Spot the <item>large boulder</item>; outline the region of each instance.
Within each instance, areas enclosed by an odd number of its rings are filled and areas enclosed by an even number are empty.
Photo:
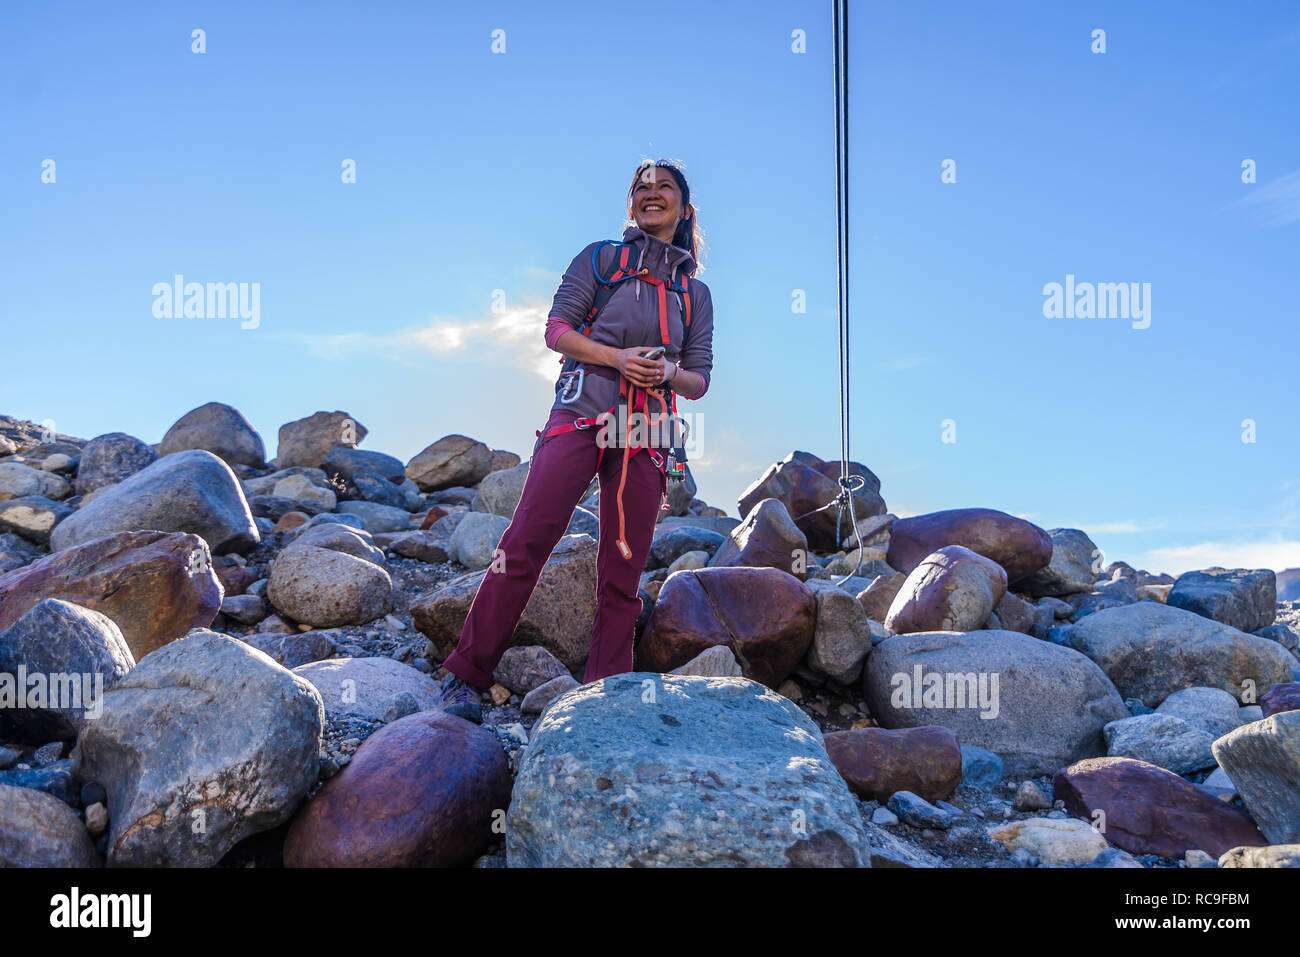
[[[895,520],[890,527],[890,541],[887,559],[889,566],[908,574],[929,555],[947,545],[961,545],[1003,566],[1011,585],[1049,564],[1053,549],[1052,540],[1046,531],[1027,521],[993,509],[981,508],[963,508],[942,511]]]
[[[854,792],[863,798],[885,804],[896,791],[911,791],[930,802],[947,798],[962,783],[963,769],[962,752],[955,734],[949,729],[935,726],[892,730],[876,727],[826,733],[824,741],[829,757]]]
[[[1101,572],[1101,552],[1085,532],[1078,529],[1058,528],[1048,531],[1053,545],[1050,563],[1017,583],[1018,590],[1031,597],[1057,597],[1092,590]]]
[[[1201,730],[1213,739],[1218,738],[1241,725],[1240,705],[1234,695],[1217,688],[1192,687],[1176,692],[1166,698],[1155,711],[1160,714],[1170,715],[1180,718],[1192,726]]]
[[[98,867],[102,863],[88,834],[85,822],[65,803],[52,795],[34,789],[0,784],[0,868],[32,867],[53,868]]]
[[[776,498],[768,498],[760,501],[750,510],[744,519],[717,548],[709,562],[709,567],[737,566],[778,568],[802,580],[806,579],[809,559],[807,538],[794,522],[784,504]]]
[[[442,701],[436,681],[428,675],[411,666],[386,657],[366,657],[362,658],[335,658],[304,664],[293,668],[294,673],[310,682],[320,695],[328,714],[352,714],[375,720],[383,718],[390,700],[400,694],[411,694],[421,711],[438,708]]]
[[[188,633],[191,628],[210,626],[219,611],[224,591],[212,567],[206,543],[196,535],[155,531],[129,531],[109,535],[46,557],[0,576],[0,628],[7,628],[44,599],[57,598],[104,614],[117,625],[136,660]]]
[[[687,552],[703,551],[712,555],[727,539],[727,534],[705,528],[689,525],[680,525],[665,527],[661,524],[657,529],[653,539],[647,564],[648,569],[666,568]]]
[[[845,685],[855,684],[861,674],[863,664],[872,646],[870,625],[865,611],[856,597],[826,580],[815,579],[807,583],[816,600],[814,637],[806,657],[806,665],[813,672]]]
[[[1118,693],[1097,666],[1077,652],[1018,633],[995,630],[967,633],[945,632],[919,633],[888,638],[871,651],[864,674],[864,692],[873,718],[884,728],[902,728],[938,725],[952,729],[963,744],[975,745],[999,754],[1011,776],[1035,776],[1052,773],[1074,760],[1106,754],[1101,728],[1107,723],[1130,715]]]
[[[731,649],[747,677],[775,688],[797,665],[809,649],[815,633],[816,599],[809,587],[787,572],[772,568],[728,567],[676,572],[665,581],[636,651],[637,668],[646,671],[668,672],[686,663],[711,646],[724,645]]]
[[[25,496],[0,502],[0,532],[16,533],[31,542],[49,548],[51,532],[55,526],[74,512],[72,507],[41,496]]]
[[[1181,775],[1214,767],[1215,759],[1210,750],[1214,739],[1209,733],[1174,715],[1154,712],[1121,719],[1107,724],[1103,730],[1107,743],[1108,755],[1134,758]]]
[[[371,561],[341,552],[312,545],[296,543],[282,551],[273,564],[266,595],[278,611],[299,622],[326,628],[371,621],[388,613],[392,606],[393,583],[387,572]]]
[[[745,678],[710,678],[633,672],[582,685],[554,701],[534,728],[517,776],[507,819],[507,858],[510,866],[820,866],[869,867],[870,851],[857,803],[827,754],[818,728],[794,703]]]
[[[509,804],[512,784],[507,760],[499,742],[490,732],[452,715],[427,710],[394,721],[367,738],[341,773],[329,780],[295,818],[284,844],[284,862],[287,867],[455,867],[469,865],[498,838],[494,827]]]
[[[1263,833],[1272,844],[1300,843],[1300,711],[1287,711],[1241,726],[1213,742],[1213,753],[1220,766],[1227,774]]]
[[[18,462],[0,462],[0,502],[12,499],[38,496],[54,500],[66,499],[73,494],[73,486],[63,478],[53,473]]]
[[[492,451],[483,443],[460,434],[451,434],[438,440],[424,449],[407,463],[405,473],[424,493],[457,486],[475,486],[492,471]]]
[[[764,474],[742,493],[738,503],[740,515],[743,519],[764,499],[774,498],[780,500],[798,528],[806,535],[809,548],[820,551],[838,549],[843,538],[852,533],[852,517],[846,511],[841,517],[837,536],[837,507],[822,508],[835,500],[841,491],[838,482],[823,471],[829,463],[809,453],[797,451],[769,467]],[[860,520],[885,513],[886,509],[877,489],[869,481],[852,494],[853,514]]]
[[[587,658],[594,620],[597,542],[588,535],[563,536],[545,564],[513,634],[511,645],[542,645],[569,668],[575,667]],[[412,602],[410,609],[414,626],[429,638],[438,656],[445,659],[457,645],[470,607],[486,574],[513,574],[508,566],[504,571],[473,572],[454,579],[423,594]]]
[[[284,424],[279,428],[276,466],[281,469],[297,466],[318,468],[334,447],[356,448],[369,431],[347,413],[336,410],[332,412],[318,411],[310,416]]]
[[[329,451],[320,464],[326,474],[332,476],[336,475],[347,481],[353,481],[359,476],[365,474],[375,476],[396,486],[401,484],[406,478],[404,465],[399,459],[381,452],[338,446]]]
[[[260,436],[241,412],[230,406],[219,402],[209,402],[186,413],[170,427],[158,446],[158,453],[163,457],[188,450],[205,450],[231,465],[240,464],[258,468],[265,467],[265,449]]]
[[[1252,632],[1271,625],[1275,620],[1277,599],[1276,574],[1271,570],[1227,569],[1217,567],[1184,573],[1177,578],[1166,600],[1168,605],[1190,611],[1244,632]]]
[[[522,463],[514,467],[492,471],[479,482],[471,507],[475,511],[480,511],[511,518],[520,500],[529,471],[529,463]]]
[[[372,536],[364,530],[337,523],[327,523],[310,527],[298,535],[281,551],[280,556],[293,549],[305,546],[313,546],[343,553],[362,559],[380,567],[385,565],[384,551],[375,545]]]
[[[469,512],[456,526],[447,543],[447,551],[449,558],[468,568],[475,569],[486,568],[493,563],[502,536],[510,523],[509,519],[501,515],[487,512]]]
[[[1266,689],[1276,682],[1289,680],[1297,660],[1276,642],[1256,637],[1185,610],[1150,601],[1102,610],[1062,629],[1061,640],[1096,661],[1125,698],[1136,698],[1153,708],[1174,692],[1191,687],[1212,687],[1226,691],[1241,699],[1246,689]]]
[[[945,546],[927,557],[910,572],[890,606],[883,624],[897,633],[932,631],[969,631],[981,628],[1007,592],[1007,575],[1003,568],[995,562],[963,546]]]
[[[8,723],[33,740],[74,739],[83,724],[99,715],[98,697],[135,666],[135,661],[117,625],[103,614],[59,599],[44,599],[0,633],[0,676],[18,677],[16,691],[21,691],[24,701],[6,701],[8,696],[0,692],[0,733]],[[0,690],[5,680],[0,677]]]
[[[82,451],[76,472],[75,489],[78,495],[86,495],[100,488],[120,482],[158,460],[158,454],[152,446],[135,437],[125,433],[115,432],[98,436],[90,440]]]
[[[210,452],[196,449],[168,455],[99,494],[55,527],[51,535],[51,548],[60,551],[120,531],[152,530],[191,533],[202,537],[214,553],[251,550],[261,539],[239,482],[227,464]]]
[[[312,685],[241,641],[204,629],[198,629],[144,658],[116,686],[104,693],[102,717],[85,725],[73,754],[78,777],[103,785],[112,817],[107,853],[110,866],[212,866],[240,839],[286,822],[317,778],[325,708]]]
[[[1053,783],[1055,795],[1070,813],[1094,823],[1112,845],[1135,854],[1154,854],[1165,857],[1183,857],[1188,850],[1199,849],[1217,857],[1233,847],[1244,845],[1257,846],[1268,844],[1247,813],[1224,802],[1176,774],[1141,761],[1123,757],[1085,759],[1056,772]]]

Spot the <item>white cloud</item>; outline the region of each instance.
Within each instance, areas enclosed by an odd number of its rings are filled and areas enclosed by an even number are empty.
[[[546,381],[553,381],[558,371],[558,354],[546,347],[544,337],[546,307],[526,306],[505,309],[482,319],[462,319],[433,316],[423,325],[382,333],[363,332],[334,334],[292,333],[289,337],[304,343],[315,356],[328,360],[352,360],[362,353],[408,364],[429,356],[504,363],[533,372]]]
[[[1266,184],[1257,184],[1246,187],[1249,191],[1244,197],[1228,204],[1228,208],[1241,207],[1254,214],[1259,224],[1267,227],[1278,226],[1300,221],[1300,169],[1282,176]]]
[[[1208,542],[1189,545],[1152,549],[1130,561],[1134,565],[1156,572],[1166,572],[1176,575],[1186,571],[1218,566],[1226,568],[1266,568],[1278,571],[1292,567],[1300,567],[1300,541],[1277,540],[1250,542]]]

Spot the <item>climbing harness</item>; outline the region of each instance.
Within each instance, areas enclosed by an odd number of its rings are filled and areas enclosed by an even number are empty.
[[[653,464],[669,481],[684,481],[685,448],[674,446],[664,455],[648,444],[633,446],[631,442],[631,422],[635,412],[644,414],[650,434],[656,434],[671,412],[671,428],[681,427],[683,447],[690,430],[677,417],[676,392],[665,385],[648,388],[636,387],[616,370],[603,366],[583,364],[562,356],[559,363],[565,367],[557,383],[557,393],[561,404],[572,404],[581,396],[586,375],[619,381],[619,397],[609,409],[595,416],[581,417],[536,433],[540,438],[597,427],[604,429],[612,417],[616,425],[622,417],[623,435],[623,465],[617,496],[619,535],[616,544],[624,559],[630,559],[632,554],[626,543],[625,524],[622,497],[630,457],[644,449]],[[598,284],[594,302],[578,331],[588,338],[599,314],[622,282],[635,279],[648,283],[656,289],[661,340],[665,347],[670,345],[667,298],[670,292],[679,296],[685,336],[689,334],[691,315],[690,279],[684,266],[677,269],[678,283],[652,276],[648,267],[628,266],[637,243],[606,240],[597,244],[592,254],[592,269]],[[605,245],[618,247],[616,268],[608,278],[601,275],[598,256]],[[660,411],[655,417],[648,412],[651,397],[659,403]],[[598,442],[597,472],[607,445]],[[661,499],[661,510],[669,509],[666,487]]]

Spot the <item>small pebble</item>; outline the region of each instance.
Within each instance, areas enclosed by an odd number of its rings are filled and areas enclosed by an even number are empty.
[[[107,828],[109,819],[106,806],[101,803],[94,803],[87,807],[85,813],[85,820],[87,829],[91,835],[96,836],[102,833]]]
[[[899,823],[899,818],[891,811],[885,807],[879,807],[873,812],[871,820],[873,824],[882,825],[891,825]]]
[[[385,621],[393,630],[402,631],[406,630],[406,624],[394,615],[389,614],[385,616]]]

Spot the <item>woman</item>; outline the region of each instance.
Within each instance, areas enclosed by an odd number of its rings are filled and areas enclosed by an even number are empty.
[[[632,670],[635,623],[642,609],[638,589],[659,511],[666,501],[668,452],[675,444],[669,427],[635,429],[639,425],[656,424],[672,411],[671,393],[697,400],[706,392],[711,374],[713,314],[710,290],[695,278],[700,236],[686,178],[676,164],[646,160],[638,167],[629,190],[624,244],[591,243],[573,259],[554,298],[546,330],[547,345],[565,357],[549,419],[538,434],[519,504],[499,543],[498,560],[487,570],[473,601],[455,651],[443,662],[442,695],[444,710],[481,724],[481,694],[493,683],[492,672],[505,651],[544,566],[595,474],[599,477],[599,536],[595,614],[584,682]],[[605,280],[616,283],[592,325],[586,326]]]

